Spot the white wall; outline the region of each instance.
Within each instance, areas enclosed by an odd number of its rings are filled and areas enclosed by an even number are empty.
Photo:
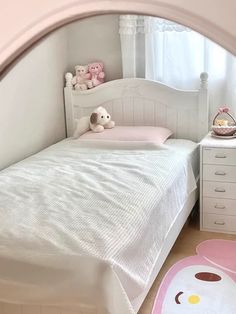
[[[0,83],[0,169],[1,169],[38,151],[56,142],[65,137],[64,107],[63,98],[64,73],[66,69],[67,51],[66,30],[62,29],[50,35],[39,43],[13,67]]]
[[[121,56],[120,42],[118,30],[118,15],[103,15],[81,20],[66,26],[46,37],[36,45],[19,61],[16,64],[0,82],[0,169],[20,160],[64,138],[65,134],[64,99],[63,95],[64,79],[64,74],[69,70],[73,71],[75,65],[79,63],[84,64],[97,60],[105,62],[106,80],[110,80],[122,77]]]
[[[122,68],[121,51],[119,29],[119,15],[100,15],[77,21],[67,26],[68,38],[68,69],[74,72],[74,66],[77,64],[87,64],[94,61],[101,61],[105,63],[106,80],[110,80],[117,79],[122,77]]]

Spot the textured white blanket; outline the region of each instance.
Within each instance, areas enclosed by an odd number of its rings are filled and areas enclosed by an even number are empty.
[[[12,302],[51,304],[71,304],[83,309],[83,313],[132,313],[132,300],[140,294],[147,284],[162,243],[189,193],[197,187],[186,149],[182,150],[169,146],[156,147],[154,145],[135,143],[119,143],[99,144],[83,142],[76,140],[65,140],[5,170],[0,173],[0,260],[2,266],[0,270],[0,300]]]

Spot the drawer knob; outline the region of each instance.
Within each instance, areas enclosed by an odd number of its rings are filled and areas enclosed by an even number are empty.
[[[215,155],[215,158],[227,158],[227,156],[225,155]]]
[[[215,221],[214,224],[219,225],[225,225],[225,222]]]
[[[217,205],[217,203],[214,207],[217,209],[224,209],[227,208],[223,205]]]
[[[227,191],[223,188],[215,188],[215,192],[225,192]]]
[[[217,171],[216,170],[215,175],[219,175],[223,176],[227,174],[226,173],[222,171]]]

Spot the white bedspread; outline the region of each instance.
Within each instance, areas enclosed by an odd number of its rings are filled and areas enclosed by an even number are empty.
[[[9,302],[72,305],[81,309],[82,313],[105,313],[120,314],[133,313],[132,300],[140,294],[147,284],[162,243],[177,215],[183,206],[187,197],[196,187],[196,183],[190,161],[189,154],[196,145],[192,143],[179,146],[168,144],[158,148],[151,144],[129,143],[100,143],[99,147],[95,144],[68,139],[57,144],[27,159],[8,168],[0,173],[0,300]]]

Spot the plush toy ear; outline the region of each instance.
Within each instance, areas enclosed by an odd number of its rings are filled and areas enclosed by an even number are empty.
[[[104,111],[106,109],[101,106],[100,106],[96,108],[96,111],[99,112]]]
[[[90,121],[92,124],[96,124],[97,122],[98,114],[96,113],[92,113],[90,117]]]
[[[101,67],[103,71],[104,68],[104,64],[100,62],[99,64]]]

